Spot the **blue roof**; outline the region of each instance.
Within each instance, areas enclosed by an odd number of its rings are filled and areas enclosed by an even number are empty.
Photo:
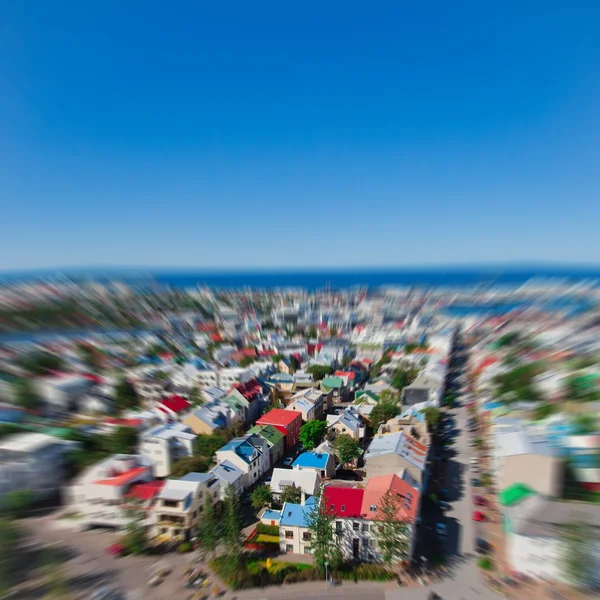
[[[271,520],[279,522],[279,521],[281,517],[281,511],[273,510],[266,510],[264,514],[262,515],[261,519],[264,519]]]
[[[251,455],[257,451],[255,447],[246,440],[242,438],[235,438],[229,442],[219,449],[219,451],[226,451],[230,450],[233,451],[246,461],[247,463],[251,463]]]
[[[292,526],[307,527],[309,518],[317,499],[314,497],[310,497],[303,506],[299,504],[285,503],[282,508],[281,515],[280,526]]]
[[[297,459],[293,462],[293,466],[303,467],[308,468],[325,469],[327,463],[330,458],[330,454],[324,453],[305,452],[300,454]]]

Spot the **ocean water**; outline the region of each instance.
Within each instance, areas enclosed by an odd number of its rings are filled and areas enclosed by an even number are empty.
[[[161,284],[177,288],[189,288],[203,285],[221,289],[255,288],[260,289],[288,288],[302,288],[311,290],[327,288],[336,289],[345,289],[362,286],[373,288],[385,286],[473,287],[490,287],[496,285],[517,285],[522,284],[534,278],[557,278],[574,282],[591,279],[600,280],[600,268],[581,270],[569,269],[485,270],[481,269],[375,270],[287,271],[241,271],[187,272],[183,273],[167,272],[154,275],[154,279]]]

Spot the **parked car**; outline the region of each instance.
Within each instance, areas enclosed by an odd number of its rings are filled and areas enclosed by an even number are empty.
[[[491,545],[483,538],[477,538],[475,542],[475,549],[478,554],[485,554],[489,553],[491,549]]]
[[[486,518],[484,514],[480,511],[474,511],[473,514],[473,520],[477,522],[482,522],[486,520]]]
[[[474,477],[474,478],[471,479],[471,486],[474,487],[478,487],[480,486],[480,482],[479,479]]]
[[[478,495],[474,497],[474,501],[475,505],[483,507],[487,506],[488,504],[487,500],[482,496]]]
[[[438,505],[442,511],[446,511],[451,509],[452,508],[450,504],[449,503],[444,501],[440,501]]]
[[[447,527],[445,524],[441,523],[436,523],[435,528],[435,533],[440,537],[446,537],[447,533]]]
[[[122,557],[127,555],[127,549],[124,545],[120,544],[112,544],[106,548],[107,553],[115,557]]]
[[[285,466],[291,466],[293,463],[294,459],[292,457],[288,457],[284,459],[283,464]]]

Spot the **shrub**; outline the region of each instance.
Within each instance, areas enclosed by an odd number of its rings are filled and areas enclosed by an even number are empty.
[[[315,581],[323,578],[323,574],[322,576],[317,569],[313,568],[309,568],[305,569],[292,571],[286,574],[282,582],[286,584],[291,583],[295,583],[309,581]]]
[[[192,550],[192,546],[190,542],[182,542],[178,547],[178,552],[182,553],[186,553],[191,551]]]
[[[279,526],[273,525],[268,525],[261,523],[259,523],[256,528],[259,534],[265,534],[279,537]]]
[[[478,565],[481,569],[486,570],[493,570],[494,568],[494,564],[491,558],[487,557],[483,557],[478,560]]]
[[[374,564],[361,564],[355,568],[355,572],[357,579],[361,580],[382,581],[392,580],[395,576],[394,573],[382,566]]]

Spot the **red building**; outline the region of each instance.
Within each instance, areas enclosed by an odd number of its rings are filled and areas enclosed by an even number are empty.
[[[260,417],[256,422],[257,425],[271,425],[285,435],[285,446],[287,450],[296,446],[299,440],[299,435],[302,424],[302,413],[280,409],[272,409],[267,413]]]

